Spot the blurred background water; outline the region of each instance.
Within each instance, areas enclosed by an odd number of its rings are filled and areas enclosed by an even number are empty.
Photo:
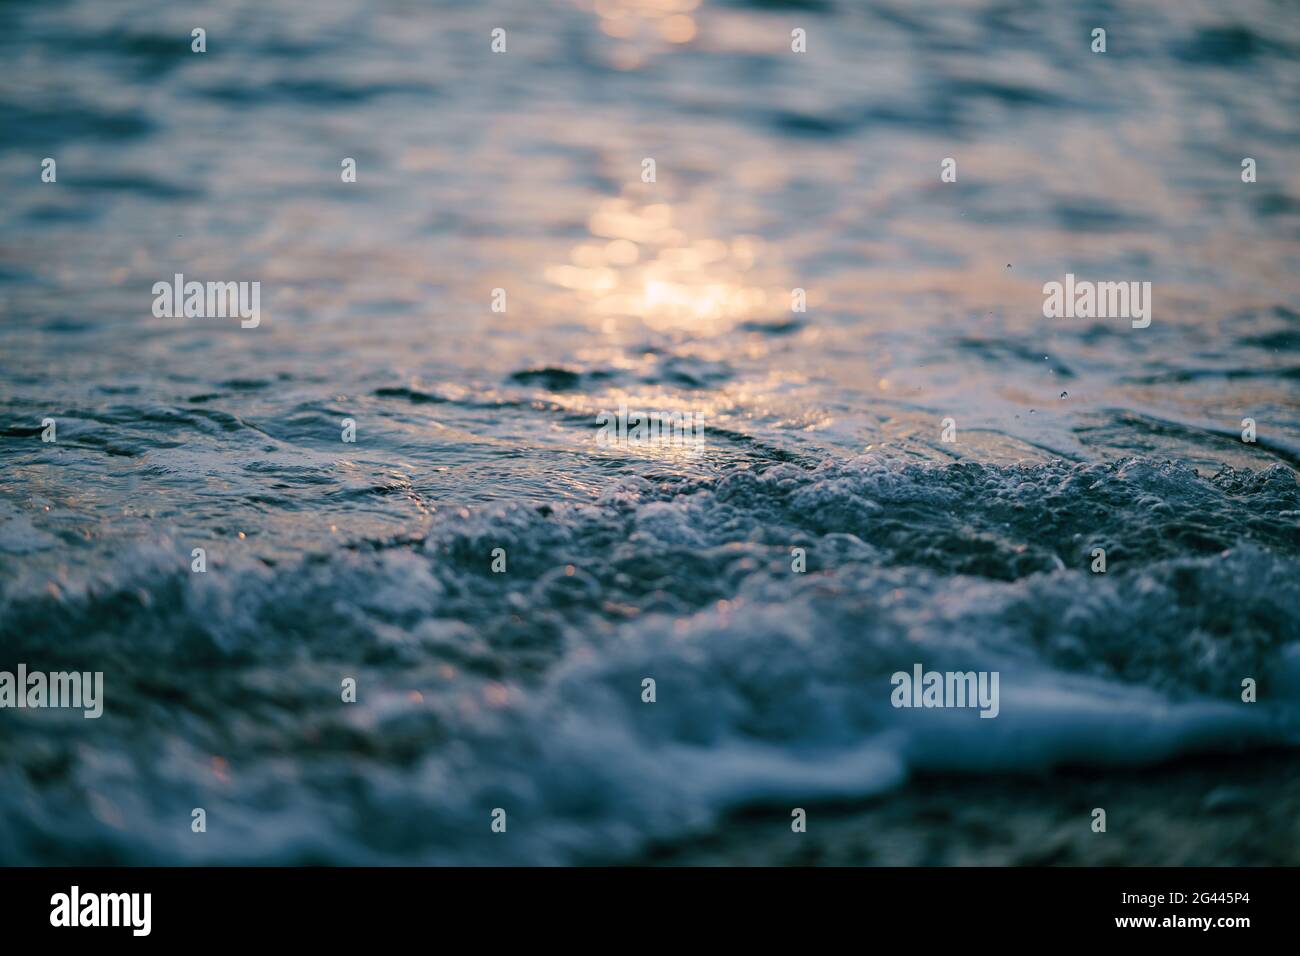
[[[847,801],[851,814],[914,803],[915,781],[952,773],[1009,789],[1061,767],[1162,767],[1175,756],[1252,752],[1293,781],[1300,695],[1300,333],[1297,15],[1292,3],[715,2],[711,1],[4,3],[0,57],[0,668],[104,670],[107,715],[0,712],[0,860],[7,862],[640,862],[710,840],[720,861],[782,862],[789,851],[735,822],[743,809]],[[1274,791],[1191,836],[1165,819],[1111,862],[1229,862],[1265,806],[1284,809],[1284,832],[1248,851],[1300,863],[1300,819]],[[889,673],[925,666],[1002,670],[1002,715],[891,710]],[[262,283],[262,323],[153,317],[151,287],[175,275]],[[1044,318],[1042,286],[1065,276],[1153,283],[1153,321]],[[703,413],[703,450],[597,445],[596,414],[619,408]],[[993,837],[957,853],[959,823],[912,824],[911,849],[865,844],[852,862],[1026,862]],[[1194,808],[1219,778],[1191,765]],[[488,832],[492,807],[511,813],[508,838]],[[1259,704],[1239,701],[1244,676],[1261,680]],[[344,676],[359,679],[359,703],[338,702]],[[1108,574],[1090,574],[1091,548],[1107,548]],[[188,830],[195,806],[209,810],[208,834]],[[208,550],[208,573],[190,573],[191,548]],[[808,574],[792,574],[790,548],[807,549]],[[658,680],[658,703],[640,702],[644,676]],[[58,443],[40,442],[43,418],[58,420]],[[507,549],[508,573],[490,573],[494,547]],[[939,182],[944,157],[957,159],[958,182]],[[1092,28],[1107,29],[1107,53],[1090,52]],[[357,183],[340,182],[342,158],[357,159]],[[45,156],[58,160],[57,184],[38,177]],[[192,28],[207,30],[207,53],[190,52]],[[807,30],[807,54],[790,52],[792,29]],[[1061,860],[1095,860],[1067,838]],[[807,289],[807,313],[790,312],[793,288]],[[958,442],[940,442],[941,419],[954,418]],[[1242,158],[1258,162],[1258,182],[1241,182]],[[357,443],[340,442],[343,418],[357,421]],[[488,49],[496,27],[507,31],[507,54]]]

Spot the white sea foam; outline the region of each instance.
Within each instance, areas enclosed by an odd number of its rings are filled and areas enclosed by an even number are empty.
[[[344,549],[276,569],[237,556],[192,575],[183,545],[162,541],[50,595],[37,575],[5,581],[0,610],[14,652],[33,657],[63,646],[100,660],[126,705],[100,755],[57,783],[2,769],[0,847],[25,860],[30,837],[103,840],[122,859],[533,862],[633,857],[650,842],[712,831],[730,810],[758,802],[863,799],[886,792],[919,773],[1001,775],[1068,765],[1142,766],[1180,755],[1297,745],[1297,699],[1273,691],[1254,705],[1239,700],[1242,676],[1292,673],[1300,644],[1300,566],[1284,527],[1268,538],[1270,515],[1296,510],[1297,482],[1286,468],[1207,479],[1180,467],[1136,460],[1111,465],[927,466],[870,458],[810,470],[786,465],[683,487],[632,480],[593,505],[504,506],[438,519],[421,543]],[[998,670],[1002,700],[996,720],[969,709],[894,709],[889,675],[919,660],[940,671]],[[1254,541],[1192,555],[1177,534],[1191,520],[1256,529]],[[198,803],[221,806],[226,837],[181,841],[164,821]],[[41,808],[89,796],[114,808],[69,837]],[[1097,535],[1118,555],[1106,575],[1090,574],[1086,554]],[[520,819],[509,840],[495,840],[484,821],[496,805]],[[490,574],[487,555],[499,544],[510,554],[508,574]],[[339,705],[338,679],[357,677],[359,703]],[[808,573],[790,571],[791,544],[807,547]],[[657,702],[641,702],[642,678],[656,679]],[[39,745],[40,733],[17,740],[18,751]],[[210,765],[221,755],[234,789]]]

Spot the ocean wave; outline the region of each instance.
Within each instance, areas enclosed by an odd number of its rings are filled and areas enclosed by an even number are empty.
[[[440,514],[420,534],[357,542],[276,565],[214,550],[206,574],[193,574],[180,536],[140,544],[107,569],[49,577],[20,570],[0,584],[1,666],[105,671],[106,716],[93,723],[52,711],[10,711],[0,726],[0,857],[9,862],[561,862],[632,859],[651,842],[686,838],[745,805],[867,799],[922,773],[1009,774],[1067,765],[1145,765],[1185,754],[1296,746],[1300,736],[1300,487],[1286,466],[1202,476],[1186,466],[1137,458],[1108,464],[932,465],[870,456],[811,467],[736,468],[710,481],[627,480],[591,503],[511,504]],[[917,663],[928,669],[1000,672],[1001,712],[989,721],[968,709],[894,709],[889,675]],[[209,833],[189,832],[189,810],[207,809]],[[1240,702],[1244,677],[1260,681],[1259,703]],[[340,702],[342,678],[358,680],[358,703]],[[1090,572],[1091,548],[1107,549],[1107,573]],[[507,810],[508,835],[490,832],[490,812]],[[807,573],[792,571],[791,548],[806,549]],[[493,548],[506,550],[506,573],[491,572]],[[656,702],[641,701],[644,678],[656,680]]]

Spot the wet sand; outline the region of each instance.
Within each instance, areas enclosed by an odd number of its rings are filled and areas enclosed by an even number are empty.
[[[809,806],[807,833],[792,834],[786,807],[753,808],[729,818],[708,838],[655,848],[650,860],[657,865],[978,866],[1300,866],[1300,759],[1281,751],[1239,758],[1201,759],[1122,771],[1069,770],[1047,775],[983,780],[946,776],[918,778],[902,790],[866,804]],[[1107,832],[1092,832],[1092,810],[1098,806],[1107,810]]]

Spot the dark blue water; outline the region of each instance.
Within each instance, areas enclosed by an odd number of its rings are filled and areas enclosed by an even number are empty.
[[[9,5],[0,48],[0,668],[103,670],[106,713],[0,710],[0,860],[7,862],[558,862],[642,859],[647,845],[714,835],[737,807],[885,798],[918,774],[952,771],[995,778],[1067,765],[1150,767],[1174,756],[1293,748],[1300,739],[1300,187],[1296,174],[1300,20],[1288,3],[960,4],[940,12],[908,3],[491,2],[225,3],[193,11],[155,2]],[[891,709],[889,675],[913,665],[1002,673],[1000,716]],[[261,283],[262,323],[154,317],[151,287],[173,277]],[[1065,277],[1153,283],[1153,320],[1043,318],[1043,285]],[[609,446],[597,441],[597,415],[623,407],[704,415],[703,447]],[[1260,702],[1240,702],[1242,678],[1260,681]],[[508,810],[508,834],[489,832],[494,807]],[[194,26],[208,30],[208,53],[189,51]],[[1093,27],[1108,29],[1107,53],[1089,51]],[[209,832],[190,832],[193,807],[207,809]],[[793,28],[807,30],[808,53],[789,52]],[[40,182],[42,158],[57,159],[57,183]],[[357,160],[357,183],[340,181],[342,158]],[[943,158],[957,159],[957,182],[939,181]],[[358,702],[340,702],[345,677],[358,680]],[[507,29],[507,53],[489,51],[495,27]],[[641,702],[642,678],[657,680],[657,703]]]

